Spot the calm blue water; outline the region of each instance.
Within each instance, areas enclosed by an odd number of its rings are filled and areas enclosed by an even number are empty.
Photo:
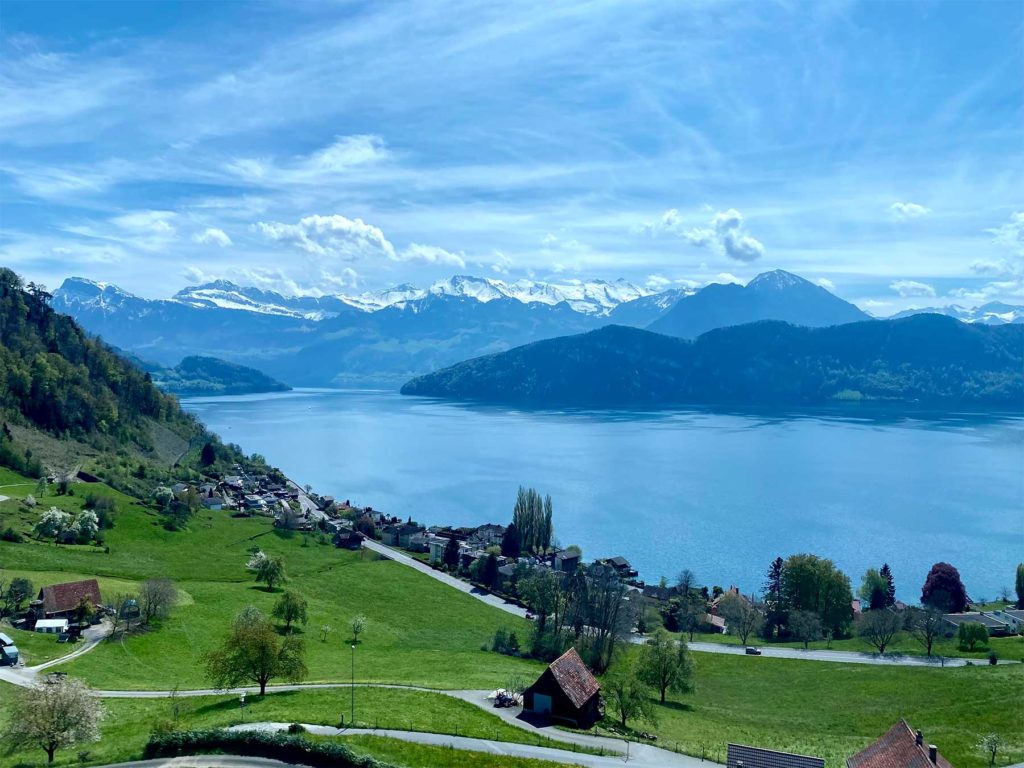
[[[189,400],[184,404],[226,440],[263,455],[298,482],[312,484],[318,491],[425,523],[476,524],[508,521],[518,484],[529,484],[554,497],[556,536],[563,545],[578,544],[588,557],[624,554],[649,582],[689,566],[704,583],[758,590],[771,558],[806,551],[832,557],[857,585],[865,568],[891,563],[901,599],[916,601],[929,566],[940,559],[957,565],[972,597],[994,597],[1004,584],[1012,587],[1015,565],[1024,557],[1024,418],[891,418],[881,414],[752,415],[686,411],[655,412],[532,412],[441,403],[384,392],[307,390],[278,394]]]

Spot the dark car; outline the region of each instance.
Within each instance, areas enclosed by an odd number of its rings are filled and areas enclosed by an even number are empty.
[[[744,652],[748,655],[761,656],[762,652],[759,648],[753,647],[746,647]]]

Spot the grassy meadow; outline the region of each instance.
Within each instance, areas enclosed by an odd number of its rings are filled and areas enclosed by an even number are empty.
[[[26,576],[39,585],[97,575],[104,595],[130,591],[148,577],[171,577],[182,591],[181,605],[159,627],[103,644],[61,668],[99,689],[169,690],[208,687],[200,661],[203,652],[215,646],[240,608],[253,603],[269,613],[278,596],[255,584],[245,565],[252,545],[284,558],[291,588],[309,600],[309,624],[303,628],[310,682],[350,681],[352,656],[348,626],[353,615],[364,614],[369,621],[355,653],[355,681],[400,684],[451,690],[496,688],[514,674],[532,680],[544,665],[481,650],[499,627],[514,629],[526,640],[528,624],[400,565],[363,553],[338,550],[314,537],[281,535],[266,518],[231,518],[227,513],[202,511],[184,532],[169,532],[145,505],[101,486],[75,486],[76,496],[40,498],[39,508],[28,510],[17,500],[33,490],[34,483],[6,474],[0,493],[14,497],[0,504],[0,526],[28,531],[40,512],[52,504],[74,511],[83,503],[85,490],[114,496],[119,511],[114,529],[106,531],[106,547],[60,546],[30,540],[20,544],[0,542],[0,577]],[[657,706],[658,722],[637,727],[657,734],[661,745],[715,758],[730,740],[826,757],[830,768],[842,768],[845,758],[882,734],[901,715],[922,731],[960,768],[982,768],[987,761],[974,747],[980,735],[995,731],[1010,743],[999,759],[1024,760],[1024,664],[1006,663],[951,669],[879,667],[696,653],[696,692]],[[437,694],[362,688],[357,691],[356,720],[371,725],[521,741],[534,738],[465,703]],[[242,712],[235,697],[179,698],[177,719],[181,728],[261,719],[337,724],[350,705],[349,692],[343,689],[249,697],[250,705]],[[110,713],[101,743],[89,747],[88,763],[136,758],[151,727],[172,717],[169,699],[107,700]],[[397,746],[360,737],[357,742],[389,758],[408,753],[410,766],[450,765],[431,748]],[[27,661],[35,664],[67,649],[48,638],[18,638]],[[0,765],[42,762],[41,754],[0,757]],[[64,763],[78,760],[71,750],[59,757]],[[322,641],[320,626],[332,627]]]

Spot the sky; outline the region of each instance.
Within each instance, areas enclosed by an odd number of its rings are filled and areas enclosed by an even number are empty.
[[[215,277],[295,293],[354,293],[404,283],[423,285],[453,274],[545,280],[627,279],[656,289],[749,278],[778,267],[818,282],[879,316],[913,306],[1024,301],[1024,7],[1019,0],[979,2],[704,2],[439,2],[24,2],[5,0],[0,7],[0,260],[26,277],[54,288],[70,274],[107,281],[144,296],[161,297]]]

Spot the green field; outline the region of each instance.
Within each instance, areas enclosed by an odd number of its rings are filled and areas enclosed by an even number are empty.
[[[700,653],[694,655],[697,689],[691,696],[670,695],[666,706],[657,705],[658,725],[641,727],[658,735],[660,745],[698,755],[704,750],[714,759],[729,741],[824,757],[832,768],[845,766],[845,759],[881,735],[902,715],[959,768],[987,764],[974,747],[980,734],[997,732],[1012,745],[1003,756],[1019,763],[1024,757],[1024,663],[949,669],[929,669],[833,663]]]
[[[441,689],[491,689],[502,685],[513,672],[532,679],[543,665],[481,650],[498,627],[514,628],[525,641],[529,625],[412,570],[371,555],[342,551],[304,536],[281,536],[265,518],[234,519],[221,512],[204,512],[183,532],[168,532],[145,506],[105,489],[117,499],[119,514],[115,528],[106,532],[109,552],[93,547],[0,543],[0,576],[26,575],[39,585],[97,574],[104,594],[130,590],[146,577],[174,578],[183,594],[182,604],[163,625],[121,641],[107,642],[63,667],[97,689],[164,689],[208,687],[199,657],[215,645],[234,615],[248,603],[269,611],[277,597],[255,584],[245,566],[250,545],[284,558],[293,588],[309,600],[310,620],[304,632],[310,681],[349,681],[352,659],[347,623],[358,612],[369,619],[355,655],[356,682],[393,683]],[[841,768],[846,757],[878,736],[903,715],[960,768],[982,768],[985,758],[972,747],[982,733],[997,732],[1011,744],[1001,757],[1024,760],[1024,664],[1005,664],[952,669],[897,668],[695,653],[697,693],[670,699],[655,726],[640,726],[659,735],[661,745],[699,755],[720,753],[729,740],[825,756],[831,768]],[[357,719],[368,724],[448,733],[473,728],[489,738],[522,740],[530,734],[508,730],[492,715],[440,694],[361,689],[357,693]],[[347,690],[270,695],[240,713],[234,698],[183,699],[186,725],[227,723],[247,719],[336,723],[348,705]],[[148,730],[170,710],[166,700],[111,700],[107,736],[93,751],[107,760],[136,757]],[[0,503],[0,524],[30,529],[33,514],[13,500]],[[25,641],[25,656],[36,662],[65,647],[31,638]],[[43,501],[71,508],[82,502],[82,493]],[[10,496],[32,490],[7,475]],[[323,623],[334,628],[324,643],[318,636]]]
[[[341,712],[349,720],[350,690],[279,692],[265,697],[250,696],[243,711],[236,696],[215,696],[148,699],[109,699],[105,701],[106,714],[100,742],[58,752],[55,765],[79,764],[78,752],[89,751],[88,762],[105,763],[132,760],[140,755],[150,732],[156,725],[189,728],[221,727],[246,722],[291,721],[338,726]],[[554,742],[508,725],[477,707],[440,694],[377,688],[356,688],[356,721],[360,727],[377,727],[447,734],[556,747]],[[410,768],[429,768],[460,764],[450,750],[434,747],[419,747],[377,737],[357,736],[344,739],[354,741],[360,750]],[[12,754],[0,754],[0,767],[46,763],[43,751],[20,751]],[[13,687],[0,682],[0,724],[8,717],[4,704]],[[511,765],[520,765],[524,768],[543,768],[551,763],[525,760]],[[397,759],[407,752],[410,759]]]

